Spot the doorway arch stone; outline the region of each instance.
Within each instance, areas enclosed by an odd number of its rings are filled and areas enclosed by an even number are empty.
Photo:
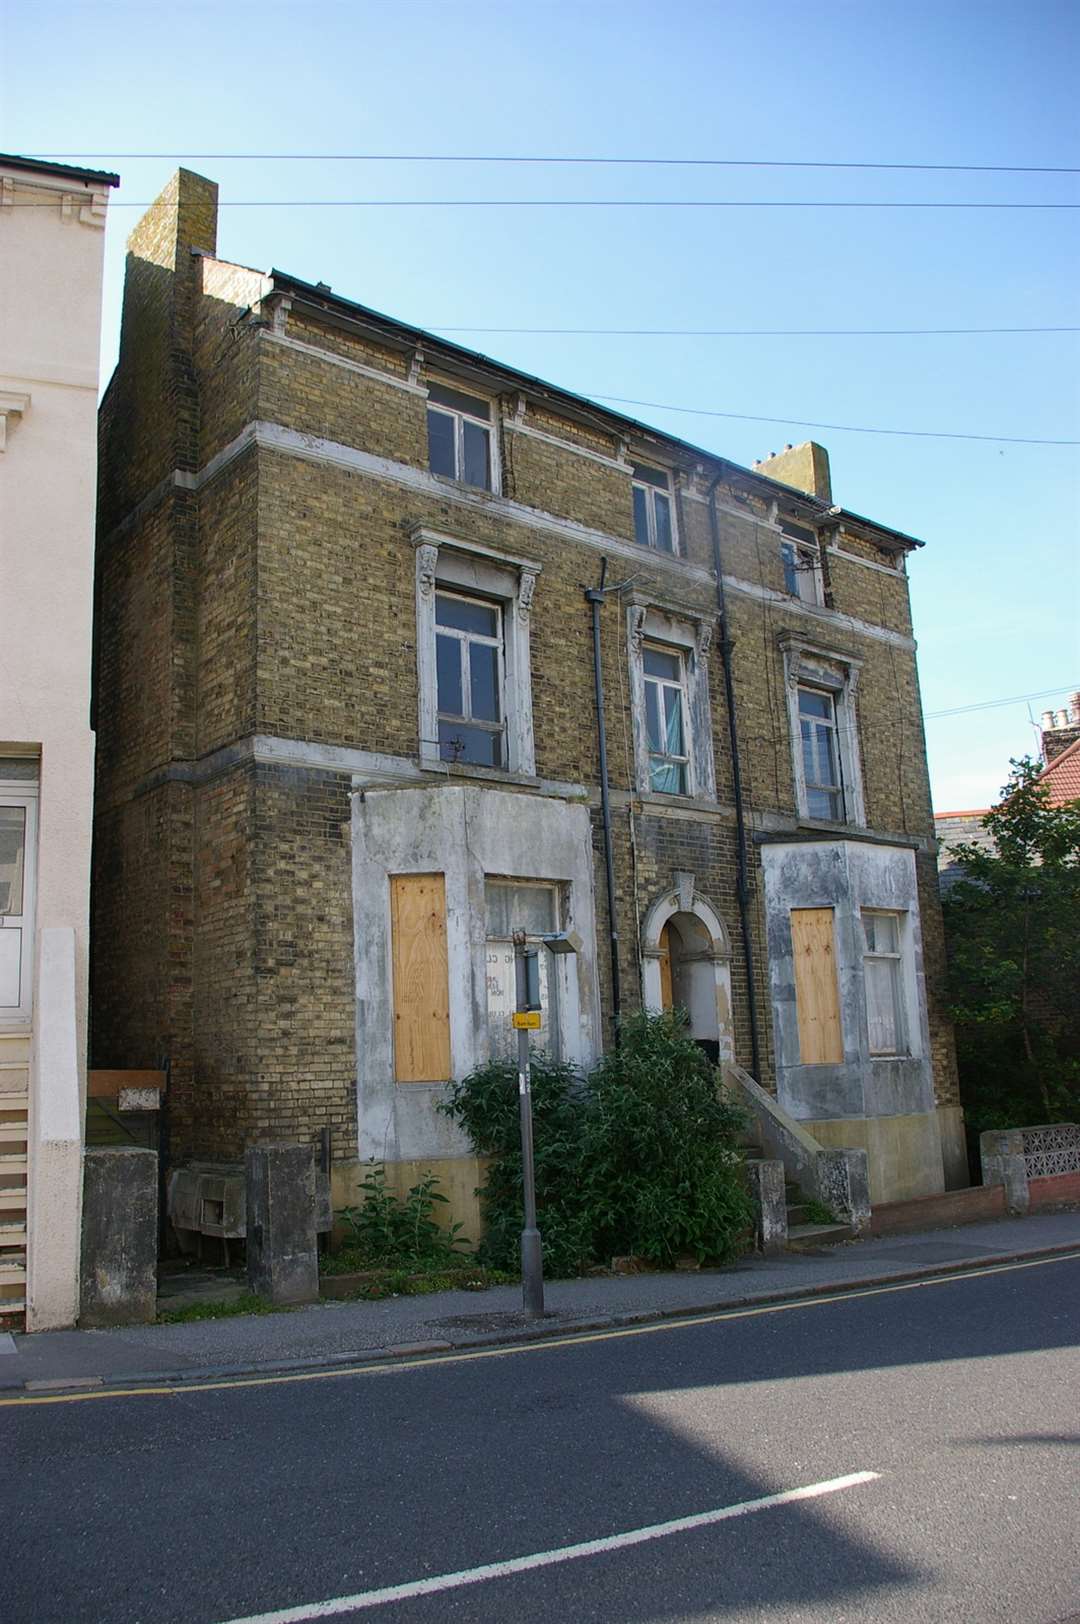
[[[686,1009],[692,1036],[700,1042],[716,1045],[719,1060],[735,1060],[731,996],[731,941],[725,922],[708,901],[695,891],[692,875],[679,874],[676,886],[656,898],[647,911],[642,931],[643,997],[646,1009],[654,1012],[674,1006]]]

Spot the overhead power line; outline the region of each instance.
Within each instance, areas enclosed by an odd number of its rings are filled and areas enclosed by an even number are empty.
[[[451,198],[268,199],[220,199],[219,208],[254,208],[535,209],[682,209],[699,210],[782,209],[855,210],[1068,211],[1080,209],[1080,203],[1062,202],[946,201],[909,200],[899,201],[866,200],[852,201],[833,200],[560,198],[536,199],[508,198],[483,199]],[[149,208],[152,201],[111,200],[109,208]],[[12,203],[5,207],[24,208],[55,207],[50,203]]]
[[[923,336],[1062,334],[1080,332],[1080,326],[982,327],[881,329],[716,329],[626,328],[457,326],[431,323],[431,330],[443,334],[535,335],[552,336],[764,337]]]
[[[1070,692],[1070,684],[1050,689],[1006,698],[978,702],[937,711],[923,713],[926,720],[943,718],[961,714],[1001,707],[1037,699],[1052,697]]]
[[[831,430],[835,431],[894,436],[1049,446],[1078,446],[1080,440],[1035,438],[1011,436],[857,426],[797,419],[789,417],[771,417],[688,407],[593,392],[588,392],[589,398],[599,401],[704,417]]]
[[[312,162],[431,163],[582,166],[739,168],[968,173],[1052,174],[1080,174],[1080,167],[1058,166],[806,160],[779,160],[697,157],[493,154],[303,153],[218,152],[214,153],[144,152],[37,153],[37,158],[44,161],[87,159],[179,161],[289,161]]]

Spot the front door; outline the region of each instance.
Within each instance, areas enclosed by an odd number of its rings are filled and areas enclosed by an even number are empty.
[[[31,1014],[33,973],[33,936],[37,810],[36,796],[0,791],[0,1028],[28,1024]]]

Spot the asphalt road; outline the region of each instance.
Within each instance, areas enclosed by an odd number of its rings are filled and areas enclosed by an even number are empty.
[[[0,1482],[4,1501],[0,1612],[5,1624],[160,1624],[368,1616],[401,1624],[465,1621],[821,1621],[952,1620],[1050,1624],[1080,1611],[1080,1259],[1067,1258],[975,1275],[619,1333],[365,1370],[183,1390],[0,1403]],[[770,1498],[799,1488],[811,1495],[778,1503]]]

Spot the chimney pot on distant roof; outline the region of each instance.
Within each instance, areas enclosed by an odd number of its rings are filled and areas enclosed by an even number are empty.
[[[1080,726],[1080,692],[1074,692],[1071,697],[1070,702],[1070,706],[1072,725],[1076,726]]]

